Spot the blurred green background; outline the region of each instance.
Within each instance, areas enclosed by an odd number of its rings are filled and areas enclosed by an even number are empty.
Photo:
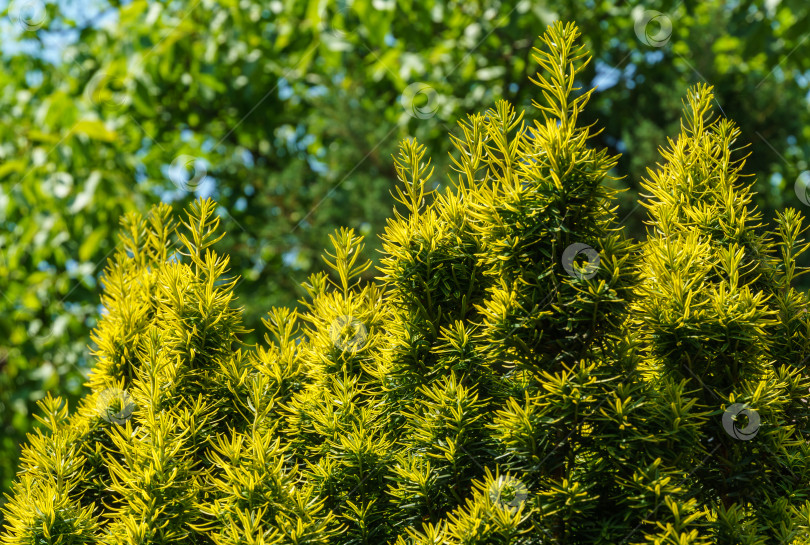
[[[262,335],[261,317],[274,305],[296,306],[306,277],[323,266],[319,256],[334,228],[346,225],[367,236],[366,256],[378,262],[378,238],[394,205],[388,192],[396,182],[391,155],[400,139],[413,135],[431,150],[439,185],[449,184],[444,168],[457,120],[488,107],[502,97],[530,110],[537,91],[527,78],[537,70],[531,54],[547,24],[559,19],[577,21],[594,58],[581,84],[600,87],[589,107],[589,120],[605,129],[592,143],[623,155],[615,170],[622,193],[620,216],[634,237],[644,237],[643,208],[637,205],[639,179],[657,160],[657,148],[677,132],[682,99],[689,85],[702,81],[715,85],[718,109],[739,124],[750,154],[747,171],[756,177],[759,203],[767,219],[784,206],[805,207],[807,183],[796,184],[809,152],[810,5],[804,1],[581,1],[315,0],[79,1],[0,0],[0,441],[0,488],[5,491],[14,475],[21,439],[32,429],[34,404],[48,389],[75,403],[91,363],[89,333],[98,317],[100,277],[122,213],[163,200],[181,208],[198,196],[216,197],[228,236],[218,247],[231,254],[232,271],[243,278],[237,289],[253,343]]]

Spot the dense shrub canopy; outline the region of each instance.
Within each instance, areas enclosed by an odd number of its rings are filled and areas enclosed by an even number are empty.
[[[168,205],[155,206],[146,218],[131,212],[122,221],[121,242],[104,275],[103,315],[93,335],[96,361],[85,396],[72,414],[61,400],[50,396],[40,403],[43,428],[30,436],[5,514],[4,543],[397,544],[729,544],[804,543],[810,528],[810,457],[801,433],[808,425],[806,358],[810,333],[806,296],[793,288],[796,257],[806,250],[801,216],[789,209],[770,231],[760,225],[734,146],[739,133],[731,121],[711,115],[712,89],[697,85],[687,97],[682,128],[646,181],[649,238],[641,245],[624,236],[606,180],[617,158],[589,146],[593,131],[579,120],[591,92],[577,94],[577,75],[589,60],[574,25],[550,25],[536,53],[539,119],[530,124],[506,100],[461,122],[449,173],[453,187],[441,193],[429,189],[433,172],[424,145],[404,140],[394,164],[400,183],[392,192],[400,205],[382,237],[384,253],[375,281],[366,281],[362,238],[349,228],[336,231],[324,259],[329,269],[308,277],[303,311],[273,307],[264,319],[266,343],[247,347],[226,258],[214,249],[221,236],[213,200],[198,200],[178,224]]]
[[[647,0],[643,3],[609,0],[13,0],[0,2],[0,433],[0,492],[9,491],[24,434],[33,429],[36,403],[48,390],[75,406],[92,363],[86,340],[98,322],[100,277],[114,245],[120,217],[130,210],[146,213],[154,202],[170,202],[178,214],[199,196],[215,198],[231,266],[244,309],[245,342],[257,343],[264,328],[260,318],[272,305],[303,309],[301,280],[322,268],[320,254],[336,226],[347,226],[364,236],[366,257],[379,266],[380,237],[393,204],[388,191],[398,181],[390,158],[402,138],[411,135],[427,148],[439,175],[430,180],[433,188],[444,185],[452,142],[447,131],[462,135],[454,120],[487,108],[502,96],[518,109],[529,108],[536,88],[522,84],[536,67],[531,57],[534,34],[553,21],[576,19],[594,60],[576,76],[584,88],[597,86],[579,120],[585,125],[600,121],[590,145],[617,155],[611,186],[630,188],[615,198],[623,226],[637,239],[644,239],[643,209],[635,204],[645,166],[656,163],[659,146],[678,130],[683,92],[694,81],[711,81],[717,105],[742,128],[741,140],[754,142],[745,170],[756,175],[756,201],[767,220],[787,205],[806,206],[810,147],[810,111],[807,107],[810,66],[810,4],[805,0]],[[370,267],[362,279],[371,281],[377,268]]]

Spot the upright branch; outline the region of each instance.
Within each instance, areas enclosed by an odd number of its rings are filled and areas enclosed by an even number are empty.
[[[396,194],[392,194],[396,200],[406,206],[412,220],[418,218],[420,210],[425,206],[424,198],[434,192],[432,191],[425,192],[425,186],[431,177],[434,169],[430,165],[430,158],[425,164],[423,160],[426,150],[425,146],[419,144],[413,139],[405,139],[400,145],[399,156],[394,158],[396,172],[399,180],[405,187],[405,194],[399,184],[395,188]],[[403,217],[395,211],[397,217]]]
[[[531,81],[541,88],[546,104],[542,104],[533,100],[532,104],[543,112],[545,120],[549,122],[549,114],[561,123],[564,133],[575,125],[577,116],[589,99],[592,89],[572,100],[571,96],[573,91],[578,91],[581,87],[574,87],[577,75],[589,64],[590,57],[585,44],[577,44],[580,33],[575,24],[558,22],[548,27],[547,31],[541,38],[545,45],[544,49],[534,48],[534,59],[539,63],[545,74],[538,72]]]

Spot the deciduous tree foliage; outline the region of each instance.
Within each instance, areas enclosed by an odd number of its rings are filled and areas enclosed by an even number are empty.
[[[806,295],[793,289],[796,257],[806,250],[801,215],[789,209],[770,231],[759,224],[737,147],[739,131],[730,120],[711,116],[712,88],[700,85],[688,91],[682,127],[645,183],[649,238],[641,245],[626,237],[615,215],[614,191],[605,185],[616,158],[589,145],[595,133],[580,118],[592,92],[577,94],[576,76],[589,61],[574,24],[549,26],[536,53],[539,119],[529,125],[507,100],[461,122],[449,173],[453,187],[435,192],[427,149],[414,139],[403,140],[394,163],[399,182],[393,192],[399,205],[381,237],[384,253],[375,279],[367,281],[362,237],[348,227],[335,232],[324,258],[328,270],[312,274],[305,283],[304,311],[274,306],[264,320],[266,342],[256,347],[243,345],[244,328],[227,257],[214,248],[222,238],[214,200],[197,200],[179,222],[167,204],[122,219],[120,244],[105,270],[102,318],[93,333],[95,363],[86,394],[72,414],[62,399],[49,396],[39,404],[42,428],[30,436],[5,514],[4,544],[64,543],[363,544],[668,544],[805,543],[810,529],[810,457],[801,432],[808,422],[806,357],[810,335]],[[735,404],[748,412],[748,426],[728,416]],[[752,438],[753,414],[761,420]]]

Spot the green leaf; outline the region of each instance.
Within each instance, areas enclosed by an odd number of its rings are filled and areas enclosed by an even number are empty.
[[[73,132],[77,134],[82,134],[94,140],[98,140],[108,142],[114,142],[117,136],[115,132],[107,129],[103,122],[96,120],[83,120],[76,123],[73,128]]]
[[[87,236],[79,247],[78,256],[81,261],[88,261],[94,256],[101,246],[101,241],[107,236],[107,230],[103,228],[98,228],[91,232],[89,236]]]

